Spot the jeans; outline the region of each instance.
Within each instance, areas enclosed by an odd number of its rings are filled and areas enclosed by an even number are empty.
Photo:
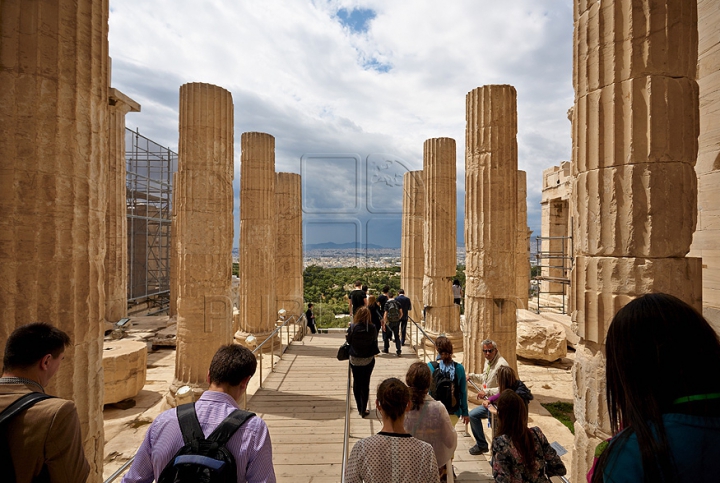
[[[489,410],[483,406],[479,406],[469,412],[471,430],[478,446],[482,450],[488,450],[488,445],[483,430],[483,424],[482,419],[489,419]]]
[[[370,388],[370,381],[375,362],[374,358],[368,365],[362,366],[357,366],[350,364],[353,376],[353,392],[358,410],[361,415],[368,407]]]
[[[397,354],[400,354],[401,352],[402,343],[399,334],[400,324],[396,325],[386,324],[386,330],[383,334],[384,348],[384,352],[388,352],[391,334],[394,336]]]

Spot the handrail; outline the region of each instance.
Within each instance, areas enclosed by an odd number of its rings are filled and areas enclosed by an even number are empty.
[[[423,334],[424,338],[428,339],[433,345],[433,361],[437,354],[437,350],[435,346],[435,340],[427,334],[419,324],[410,317],[408,315],[408,320],[412,322],[419,331]],[[415,344],[413,347],[417,352],[417,348],[420,344],[419,332],[415,331],[416,339]],[[427,354],[427,352],[424,343],[423,346],[423,362]]]
[[[253,355],[259,349],[281,329],[287,326],[288,342],[289,346],[295,338],[297,333],[296,328],[296,324],[301,321],[303,329],[302,333],[303,337],[307,328],[307,320],[305,314],[303,314],[299,317],[296,315],[291,315],[282,325],[277,327],[265,340],[252,351]],[[111,483],[126,471],[133,462],[137,452],[132,456],[126,462],[107,479],[103,483]],[[292,340],[289,336],[289,324],[295,317],[298,320],[293,325],[294,330]],[[260,365],[260,386],[262,389],[262,362]],[[247,409],[247,394],[244,392],[244,409]],[[271,343],[271,358],[274,353],[274,339]],[[274,364],[274,360],[271,363],[271,373]],[[287,347],[281,352],[284,353]]]
[[[343,456],[341,468],[342,474],[341,483],[345,483],[345,473],[347,464],[349,447],[349,434],[350,412],[350,399],[351,377],[351,368],[348,362],[348,372],[346,394],[346,407],[345,422],[343,442]]]

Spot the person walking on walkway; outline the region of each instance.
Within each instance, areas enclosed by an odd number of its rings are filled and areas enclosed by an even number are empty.
[[[396,354],[400,358],[402,350],[402,345],[399,332],[403,311],[398,301],[393,298],[393,292],[390,290],[389,295],[390,299],[385,303],[385,312],[383,320],[384,329],[383,334],[384,347],[383,352],[387,354],[389,351],[389,344],[391,336],[395,338]]]
[[[404,290],[400,288],[398,295],[395,299],[400,305],[402,311],[400,332],[401,338],[401,346],[405,345],[408,321],[409,314],[412,308],[411,300],[405,294]]]
[[[433,378],[433,385],[430,393],[433,398],[443,403],[450,417],[453,428],[460,418],[466,425],[469,421],[467,397],[467,379],[463,365],[453,361],[453,344],[446,336],[437,336],[435,343],[440,359],[436,361],[431,361],[427,363]]]
[[[366,307],[360,307],[355,313],[352,324],[348,330],[346,338],[350,346],[349,355],[349,360],[353,376],[353,391],[358,411],[362,418],[368,415],[369,390],[370,380],[375,363],[375,355],[379,353],[377,341],[377,330],[372,322],[370,310]]]

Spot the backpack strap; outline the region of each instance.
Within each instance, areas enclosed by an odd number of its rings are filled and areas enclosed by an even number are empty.
[[[189,444],[193,441],[205,438],[197,416],[195,408],[195,403],[187,403],[177,407],[177,415],[179,424],[185,444]]]
[[[0,413],[0,427],[19,414],[28,409],[40,401],[55,397],[39,392],[33,392],[26,394],[16,400]]]
[[[220,423],[220,425],[208,436],[207,440],[213,442],[217,442],[220,446],[224,446],[236,431],[249,419],[255,416],[255,413],[250,412],[239,409],[236,409]]]
[[[434,370],[433,372],[438,370],[439,368],[439,362],[435,361],[431,361],[431,364]]]

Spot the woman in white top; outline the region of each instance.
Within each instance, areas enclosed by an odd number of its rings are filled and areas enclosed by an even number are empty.
[[[382,382],[377,389],[376,409],[382,416],[382,430],[377,434],[358,441],[351,451],[345,474],[346,483],[439,483],[437,462],[431,445],[415,438],[404,429],[405,414],[410,402],[410,392],[407,386],[397,378],[390,378]]]
[[[415,437],[432,445],[439,466],[441,481],[445,476],[452,458],[457,445],[457,435],[444,404],[435,400],[428,394],[432,379],[431,372],[427,364],[420,362],[414,362],[410,367],[406,375],[406,381],[411,393],[411,410],[406,413],[405,422],[405,429]]]

